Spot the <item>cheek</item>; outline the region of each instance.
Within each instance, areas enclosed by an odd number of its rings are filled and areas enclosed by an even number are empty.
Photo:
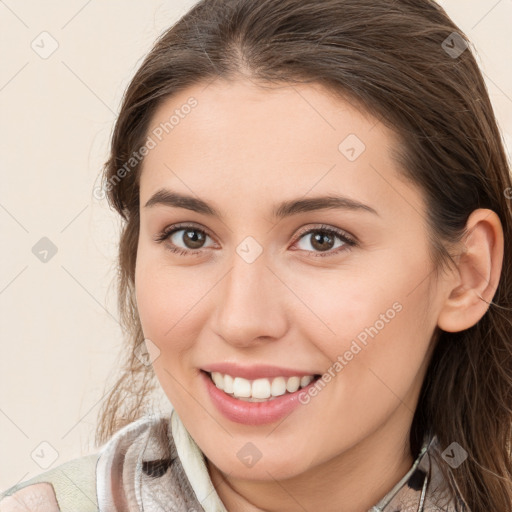
[[[328,288],[327,278],[317,280],[315,288],[302,289],[302,296],[308,297],[308,306],[322,322],[311,316],[309,322],[301,320],[304,336],[316,345],[330,360],[330,372],[334,386],[327,384],[335,395],[333,399],[333,425],[347,417],[342,412],[351,411],[351,417],[366,417],[373,415],[385,415],[405,397],[412,388],[416,388],[422,380],[422,370],[436,322],[435,310],[431,304],[433,297],[429,290],[429,280],[423,277],[428,274],[429,266],[424,254],[419,251],[415,253],[383,255],[363,272],[347,271],[343,276],[342,286],[331,279],[332,284]]]
[[[141,258],[137,260],[137,266],[135,274],[135,292],[138,311],[144,336],[157,346],[159,351],[158,356],[152,362],[153,369],[162,389],[175,408],[185,410],[189,404],[189,395],[183,392],[183,388],[192,389],[192,374],[186,370],[190,365],[190,357],[193,347],[193,340],[198,338],[198,320],[197,316],[199,309],[197,305],[200,291],[190,286],[190,278],[184,279],[182,274],[165,267],[157,261],[150,262]]]
[[[141,257],[137,262],[135,277],[135,291],[138,312],[145,337],[151,340],[159,347],[162,356],[159,360],[160,364],[174,365],[185,352],[192,348],[192,341],[198,337],[201,327],[206,321],[202,302],[213,284],[209,286],[207,281],[197,278],[197,272],[192,267],[186,268],[173,268],[164,264],[158,260]]]
[[[374,336],[382,338],[394,331],[393,336],[397,342],[404,336],[397,337],[402,330],[408,332],[407,324],[413,325],[417,328],[419,319],[423,323],[428,302],[425,289],[419,288],[412,294],[414,279],[418,274],[418,268],[425,268],[423,263],[414,264],[396,259],[393,264],[381,257],[381,261],[356,268],[346,268],[333,272],[313,275],[287,275],[284,279],[301,299],[294,310],[294,321],[300,326],[305,338],[323,346],[324,351],[332,359],[349,348],[352,340],[357,339],[363,344]]]
[[[416,406],[417,395],[421,388],[431,338],[435,325],[426,318],[425,310],[428,306],[428,287],[423,285],[410,294],[410,287],[404,285],[374,294],[371,302],[360,300],[344,303],[349,313],[337,322],[336,327],[342,335],[337,337],[338,343],[336,347],[331,344],[327,349],[332,362],[337,361],[330,367],[335,376],[332,381],[330,402],[336,405],[328,410],[326,422],[334,427],[334,431],[343,429],[347,436],[356,439],[362,429],[370,430],[376,425],[382,424],[397,408],[411,419]],[[347,418],[358,418],[355,422],[347,423]]]

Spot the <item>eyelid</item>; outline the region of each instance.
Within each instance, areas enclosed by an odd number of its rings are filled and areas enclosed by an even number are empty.
[[[342,240],[343,246],[339,247],[335,250],[331,250],[322,252],[308,251],[305,252],[310,253],[315,257],[334,256],[359,244],[357,238],[344,230],[336,227],[324,224],[317,224],[319,225],[303,227],[295,237],[292,246],[296,244],[303,236],[316,231],[322,231],[332,234]],[[158,243],[165,242],[173,234],[178,231],[188,228],[203,232],[215,241],[215,238],[208,229],[193,222],[184,222],[171,225],[165,228],[154,237],[154,241]],[[202,253],[207,248],[193,249],[183,249],[178,246],[168,250],[182,254],[197,255]]]
[[[198,224],[191,222],[185,222],[181,223],[173,224],[164,228],[161,232],[157,233],[152,239],[157,242],[162,242],[167,238],[173,233],[180,230],[188,228],[203,232],[215,241],[215,238],[208,229]],[[198,249],[195,251],[199,251],[203,249]],[[192,252],[194,250],[189,250]]]
[[[300,230],[294,241],[295,244],[302,236],[311,232],[320,231],[324,231],[332,233],[341,238],[354,245],[358,244],[357,238],[346,231],[342,229],[332,226],[324,224],[320,224],[312,227],[307,227]]]

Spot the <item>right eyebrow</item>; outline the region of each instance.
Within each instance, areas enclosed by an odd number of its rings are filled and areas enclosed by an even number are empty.
[[[211,216],[215,216],[221,218],[222,216],[217,210],[201,199],[171,191],[166,189],[161,189],[152,195],[145,205],[146,208],[151,207],[156,205],[160,205],[183,208],[187,209]]]

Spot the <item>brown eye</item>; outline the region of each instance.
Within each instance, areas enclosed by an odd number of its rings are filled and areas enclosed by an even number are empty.
[[[205,233],[197,229],[182,229],[175,232],[174,235],[183,231],[183,235],[178,236],[178,240],[182,241],[189,249],[197,249],[201,248],[205,241],[206,237]]]
[[[311,237],[311,246],[320,251],[325,251],[333,248],[335,242],[335,238],[331,235],[327,233],[319,232],[314,232]]]
[[[166,248],[173,252],[183,255],[191,254],[199,254],[206,247],[210,247],[205,245],[207,238],[211,238],[205,231],[194,226],[183,225],[179,226],[171,226],[155,237],[155,241],[159,243],[166,242]]]
[[[356,242],[350,237],[343,232],[331,227],[318,227],[320,228],[311,229],[303,233],[299,238],[297,244],[299,249],[314,253],[313,256],[325,256],[334,255],[351,247],[356,245]]]

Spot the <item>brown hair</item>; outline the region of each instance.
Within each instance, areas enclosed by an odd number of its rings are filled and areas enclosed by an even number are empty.
[[[425,432],[435,432],[443,449],[456,440],[468,453],[468,459],[453,472],[457,484],[471,511],[500,512],[512,511],[511,466],[512,387],[511,296],[512,292],[511,201],[510,167],[488,93],[470,42],[439,5],[429,0],[202,0],[159,38],[127,88],[112,137],[110,156],[104,167],[103,182],[110,205],[121,215],[123,226],[119,249],[119,309],[128,340],[122,373],[103,404],[96,435],[96,443],[103,443],[119,428],[141,416],[156,384],[151,365],[146,366],[135,355],[135,348],[144,340],[134,296],[134,277],[139,227],[139,162],[131,172],[118,172],[147,138],[150,120],[163,99],[189,86],[217,78],[230,79],[247,76],[262,83],[320,83],[382,121],[400,138],[393,154],[405,176],[420,187],[425,196],[432,251],[436,270],[452,259],[447,248],[462,239],[469,214],[477,208],[489,208],[499,215],[505,234],[504,262],[500,282],[488,311],[475,326],[454,334],[436,329],[432,343],[436,343],[410,430],[411,453],[417,454]],[[448,469],[442,459],[438,462],[444,473]]]

